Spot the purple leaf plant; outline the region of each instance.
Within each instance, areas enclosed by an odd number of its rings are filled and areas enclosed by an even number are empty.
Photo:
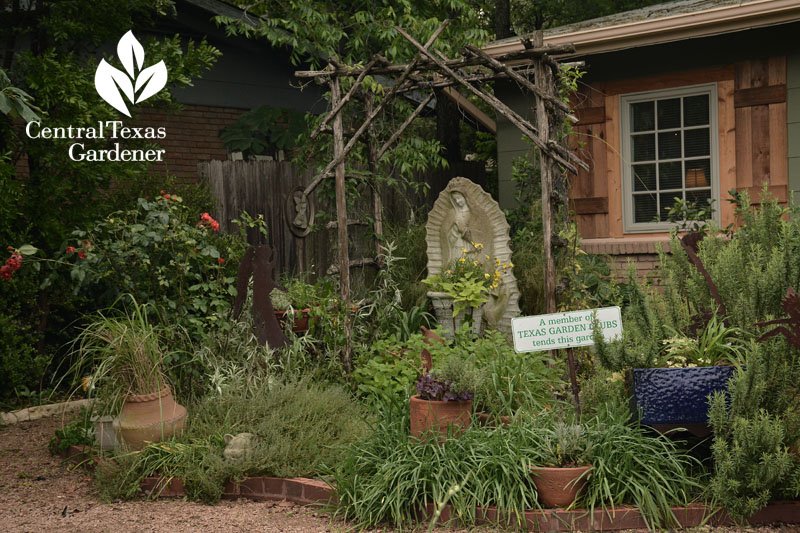
[[[444,379],[432,373],[426,373],[417,380],[416,389],[421,399],[429,401],[461,401],[472,400],[475,395],[471,392],[466,392],[457,393],[451,389],[452,383],[450,380]]]

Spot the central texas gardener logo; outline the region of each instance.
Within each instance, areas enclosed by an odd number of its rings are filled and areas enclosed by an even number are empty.
[[[98,66],[95,75],[95,86],[99,95],[113,107],[127,116],[131,116],[123,96],[133,105],[141,102],[156,94],[167,84],[167,70],[163,60],[147,68],[143,68],[145,54],[144,49],[132,32],[128,31],[119,41],[117,47],[117,54],[126,72],[124,72],[112,66],[103,59]]]

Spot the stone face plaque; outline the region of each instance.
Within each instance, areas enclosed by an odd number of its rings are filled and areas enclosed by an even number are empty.
[[[495,257],[502,263],[511,263],[509,226],[497,202],[477,184],[463,177],[458,177],[451,180],[439,196],[428,216],[426,227],[426,236],[429,276],[440,274],[447,264],[461,257],[463,249],[486,265],[488,271],[493,270]],[[503,283],[489,294],[489,300],[484,307],[484,320],[491,326],[506,332],[511,332],[511,319],[519,314],[519,290],[511,267],[502,274]],[[475,250],[471,243],[482,243],[483,249]]]

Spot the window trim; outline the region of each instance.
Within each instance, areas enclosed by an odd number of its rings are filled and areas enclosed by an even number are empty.
[[[719,136],[718,121],[719,105],[717,94],[717,82],[625,94],[619,95],[621,151],[620,155],[621,167],[621,185],[623,214],[623,234],[668,232],[678,224],[667,222],[659,222],[633,223],[632,157],[631,144],[630,107],[634,103],[669,98],[692,96],[703,94],[709,94],[710,161],[711,198],[715,200],[713,205],[715,209],[711,220],[720,222]]]

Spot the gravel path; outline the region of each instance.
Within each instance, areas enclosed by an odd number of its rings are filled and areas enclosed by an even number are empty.
[[[267,532],[341,532],[354,530],[351,525],[331,520],[329,516],[311,507],[304,507],[286,502],[223,501],[213,506],[179,500],[143,501],[103,503],[94,495],[90,478],[84,470],[64,466],[59,458],[51,456],[47,450],[47,442],[63,421],[59,418],[47,418],[0,427],[0,531],[27,532],[160,532],[178,533],[204,531],[212,531],[216,533],[252,531]],[[745,529],[750,532],[767,533],[800,533],[800,526],[777,526]],[[745,530],[741,528],[696,528],[697,533],[731,533]],[[453,529],[437,529],[437,531],[455,533]],[[490,527],[470,531],[494,531]]]

